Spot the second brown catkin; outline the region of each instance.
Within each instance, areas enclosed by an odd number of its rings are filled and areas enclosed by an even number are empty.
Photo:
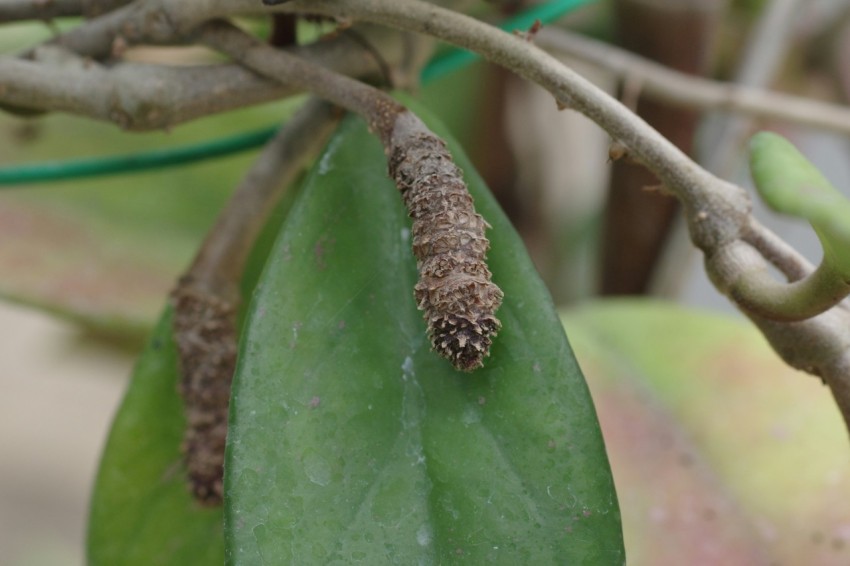
[[[195,286],[191,277],[184,277],[172,293],[172,303],[174,307],[174,332],[182,378],[178,388],[185,406],[186,428],[181,448],[185,458],[190,492],[201,505],[212,506],[221,504],[223,497],[223,470],[231,384],[237,357],[236,305]]]
[[[412,219],[413,252],[417,259],[419,280],[414,290],[419,309],[423,310],[432,347],[460,370],[470,371],[482,366],[484,357],[488,356],[492,340],[501,325],[495,314],[502,301],[503,293],[491,280],[491,274],[485,262],[489,244],[484,231],[490,226],[475,210],[461,171],[453,161],[443,141],[428,130],[415,115],[408,112],[398,117],[393,133],[389,160],[389,171],[401,193]]]

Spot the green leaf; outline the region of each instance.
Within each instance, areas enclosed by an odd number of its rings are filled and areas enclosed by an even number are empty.
[[[178,375],[176,353],[171,334],[171,313],[169,309],[161,319],[146,349],[137,363],[129,389],[113,424],[101,464],[92,500],[87,547],[90,566],[124,566],[221,564],[224,555],[221,508],[201,508],[192,498],[187,488],[180,447],[184,427],[183,404],[177,392]]]
[[[764,201],[776,211],[807,220],[817,233],[824,251],[824,258],[845,280],[850,279],[850,201],[829,182],[814,165],[810,162],[785,138],[770,132],[759,132],[750,140],[750,162],[751,172],[757,188]]]
[[[466,158],[454,149],[479,210],[492,225],[490,267],[506,298],[498,314],[504,325],[482,370],[463,375],[429,349],[423,320],[412,298],[416,271],[410,248],[410,224],[396,189],[388,178],[382,149],[359,119],[348,118],[309,177],[289,215],[253,297],[234,382],[226,468],[225,537],[229,564],[623,564],[624,558],[617,501],[593,405],[552,304],[519,239]]]
[[[830,391],[818,380],[786,366],[752,325],[742,320],[655,301],[637,300],[604,300],[565,312],[564,320],[593,394],[616,482],[630,566],[655,566],[661,564],[847,564],[850,550],[843,526],[850,524],[850,461],[847,457],[847,433]]]

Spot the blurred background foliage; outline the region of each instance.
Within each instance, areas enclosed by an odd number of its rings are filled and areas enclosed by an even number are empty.
[[[631,564],[793,564],[809,558],[814,564],[850,563],[850,477],[843,431],[827,390],[814,380],[783,367],[751,327],[650,302],[606,300],[567,311],[567,328],[594,393],[619,490]],[[608,137],[587,120],[571,112],[556,113],[552,98],[487,64],[477,63],[425,85],[419,96],[454,132],[522,235],[558,306],[571,307],[599,295],[652,295],[727,312],[732,308],[708,285],[696,256],[677,227],[675,201],[640,190],[653,182],[639,166],[607,162]],[[160,312],[166,296],[255,154],[249,152],[166,170],[0,189],[0,295],[11,301],[37,307],[79,324],[82,331],[137,352]],[[755,26],[772,2],[765,0],[600,0],[568,16],[560,24],[690,73],[734,81]],[[204,119],[163,132],[125,133],[114,126],[65,115],[22,118],[0,113],[0,165],[136,152],[197,142],[281,123],[299,103],[292,99]],[[801,147],[846,196],[850,183],[847,137],[781,124],[752,123],[744,117],[684,111],[631,96],[624,85],[601,69],[568,62],[593,81],[631,105],[653,125],[715,171],[747,186],[743,142],[757,128],[777,129]],[[777,66],[761,86],[840,103],[846,102],[850,86],[850,8],[845,0],[802,1]],[[3,25],[0,52],[11,54],[76,23],[65,20],[47,24]],[[757,205],[757,215],[815,262],[820,258],[816,236],[802,223],[773,217]],[[173,64],[209,57],[195,50],[138,50],[136,57],[168,57]],[[495,21],[535,2],[516,0],[478,11]],[[740,138],[718,145],[716,132],[731,121],[744,124]],[[304,27],[302,37],[316,37],[316,29]],[[11,513],[3,501],[0,491],[0,514]],[[25,444],[26,435],[3,446]],[[252,22],[261,34],[268,23]]]

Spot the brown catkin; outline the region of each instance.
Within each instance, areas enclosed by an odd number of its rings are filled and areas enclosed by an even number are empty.
[[[216,505],[221,503],[223,495],[223,467],[231,383],[235,367],[237,351],[236,312],[235,305],[213,294],[197,289],[184,279],[171,295],[174,308],[174,334],[182,376],[179,389],[185,405],[186,425],[182,447],[187,468],[189,488],[195,498],[204,505]]]
[[[454,163],[444,142],[428,130],[413,114],[406,112],[398,117],[391,139],[389,155],[389,171],[400,191],[413,222],[413,252],[417,259],[419,279],[414,291],[419,310],[423,310],[432,347],[459,369],[469,371],[481,367],[500,325],[495,313],[502,301],[503,293],[491,280],[491,274],[485,262],[489,242],[485,235],[486,221],[475,211],[472,198],[462,178],[462,172]]]

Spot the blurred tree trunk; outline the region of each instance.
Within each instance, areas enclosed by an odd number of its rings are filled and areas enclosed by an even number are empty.
[[[646,169],[621,160],[614,163],[605,213],[602,243],[602,259],[601,293],[608,295],[645,293],[658,257],[670,232],[672,222],[678,210],[677,202],[656,192],[646,192],[643,187],[657,185],[658,181]],[[694,74],[706,74],[715,37],[725,9],[726,0],[616,0],[615,5],[617,32],[620,44],[625,48],[675,69]],[[699,117],[696,112],[673,108],[638,97],[636,112],[651,125],[685,152],[690,154]]]

